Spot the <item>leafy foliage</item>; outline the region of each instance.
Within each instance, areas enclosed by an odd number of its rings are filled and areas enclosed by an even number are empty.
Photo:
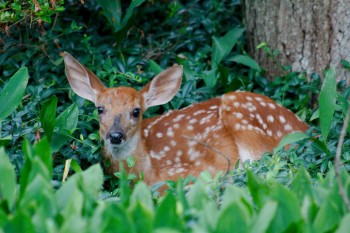
[[[43,140],[31,148],[26,142],[23,146],[27,159],[24,168],[21,173],[21,186],[16,186],[14,171],[5,152],[1,151],[0,156],[3,162],[0,168],[0,174],[7,174],[0,182],[1,205],[0,212],[1,217],[0,228],[6,231],[16,231],[26,229],[26,232],[46,232],[50,231],[61,232],[107,232],[111,231],[126,232],[229,232],[235,231],[244,232],[284,232],[307,231],[316,232],[333,231],[337,230],[341,233],[348,225],[348,214],[338,193],[338,187],[334,183],[334,173],[330,172],[325,179],[320,181],[317,187],[312,185],[311,179],[305,169],[299,169],[292,181],[292,188],[288,189],[277,182],[266,182],[249,171],[248,175],[247,188],[240,188],[228,183],[223,191],[216,186],[207,185],[207,176],[203,174],[187,193],[169,191],[160,199],[154,200],[148,187],[142,182],[138,182],[133,192],[120,197],[131,200],[127,203],[116,200],[101,200],[101,192],[103,177],[102,170],[99,165],[95,165],[83,172],[78,172],[72,176],[55,191],[50,183],[52,164],[51,157],[47,156],[50,146],[47,140]],[[343,171],[342,179],[350,196],[350,175]],[[183,190],[182,182],[178,182],[178,190]]]
[[[0,70],[1,84],[0,104],[7,107],[0,109],[1,128],[0,173],[0,229],[13,232],[90,232],[230,232],[234,231],[251,232],[345,232],[349,227],[349,216],[334,181],[333,162],[343,121],[349,105],[350,88],[343,83],[336,84],[333,69],[326,71],[322,86],[319,74],[294,73],[287,67],[280,67],[287,71],[286,75],[269,80],[260,66],[244,50],[245,43],[239,1],[142,1],[91,1],[37,1],[25,3],[21,1],[0,1],[2,25],[1,38]],[[60,53],[67,50],[100,77],[107,86],[130,86],[139,89],[164,68],[176,63],[184,66],[184,80],[180,91],[169,104],[149,109],[145,117],[149,117],[213,97],[229,91],[244,90],[265,94],[296,113],[311,126],[309,132],[288,135],[272,153],[264,155],[259,161],[246,161],[242,169],[238,167],[225,176],[220,173],[213,177],[206,171],[197,179],[190,177],[177,181],[167,181],[168,191],[159,196],[158,186],[148,187],[134,175],[121,171],[115,174],[119,180],[104,176],[100,167],[92,164],[99,162],[100,147],[96,109],[93,105],[76,96],[68,87]],[[347,136],[342,147],[342,178],[349,196],[350,140]],[[269,56],[274,56],[266,44],[260,44]],[[345,69],[349,69],[349,61],[341,60]],[[38,24],[31,24],[28,17],[32,17]],[[313,108],[318,99],[319,110]],[[36,2],[42,9],[36,11]],[[129,160],[128,165],[133,166],[134,161]]]

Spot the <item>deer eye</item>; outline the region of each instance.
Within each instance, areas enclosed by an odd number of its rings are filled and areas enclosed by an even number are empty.
[[[104,108],[100,106],[98,108],[97,106],[98,113],[99,115],[103,113],[104,112]]]
[[[135,118],[139,117],[140,113],[140,108],[135,108],[132,112],[133,117]]]

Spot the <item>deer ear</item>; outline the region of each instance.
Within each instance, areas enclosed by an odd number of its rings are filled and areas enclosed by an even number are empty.
[[[181,85],[183,70],[182,66],[174,66],[167,69],[159,74],[149,83],[140,91],[143,96],[144,100],[144,105],[145,109],[150,107],[164,104],[170,101],[175,95],[178,91]]]
[[[96,75],[88,69],[82,65],[72,56],[68,53],[64,51],[63,59],[64,57],[65,69],[67,78],[71,87],[76,94],[83,98],[91,101],[95,103],[97,99],[97,95],[106,88]]]

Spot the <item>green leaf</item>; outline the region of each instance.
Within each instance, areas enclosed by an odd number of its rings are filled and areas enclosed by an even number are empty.
[[[148,63],[150,67],[150,68],[153,72],[155,75],[156,75],[163,71],[163,70],[155,61],[151,60],[149,60]]]
[[[319,118],[319,109],[317,109],[312,115],[310,119],[310,121],[312,121]]]
[[[12,137],[13,136],[10,135],[0,138],[0,147],[5,147],[12,141]],[[1,121],[0,119],[0,123],[1,125]]]
[[[130,207],[137,204],[138,203],[142,204],[143,206],[149,210],[153,210],[153,201],[151,192],[147,185],[144,182],[140,181],[142,182],[138,182],[130,198]]]
[[[233,28],[222,37],[220,38],[213,37],[212,56],[212,65],[214,69],[223,59],[223,58],[229,54],[239,38],[240,38],[245,30],[244,28]]]
[[[27,85],[29,76],[27,67],[22,67],[11,77],[9,81],[1,91],[0,94],[0,102],[1,106],[0,111],[0,121],[4,119],[8,116],[14,111],[21,101],[25,91],[25,89]]]
[[[156,211],[156,213],[154,221],[154,229],[159,228],[169,228],[178,230],[183,231],[184,227],[183,223],[180,217],[177,215],[176,210],[176,200],[173,194],[172,193],[168,193],[159,205]]]
[[[32,233],[36,232],[35,229],[35,228],[32,222],[32,216],[25,212],[21,210],[19,210],[10,220],[8,224],[4,227],[4,232],[25,232]]]
[[[98,208],[94,210],[94,214],[93,218],[91,222],[91,232],[105,232],[132,233],[136,232],[135,225],[132,221],[124,208],[120,205],[113,202],[100,202]]]
[[[342,65],[345,69],[350,70],[350,65],[349,61],[345,60],[342,59],[341,62]]]
[[[187,196],[188,202],[190,206],[190,207],[194,208],[198,210],[202,210],[206,203],[214,201],[210,198],[210,197],[206,191],[203,181],[199,180],[191,187],[191,188]]]
[[[344,216],[343,217],[340,222],[339,226],[335,233],[348,233],[350,228],[350,213],[349,213]]]
[[[24,193],[26,189],[26,187],[30,179],[29,180],[31,169],[32,169],[33,155],[32,149],[28,141],[28,139],[24,138],[22,145],[22,150],[24,155],[25,161],[20,174],[20,197],[23,196]]]
[[[133,221],[135,224],[136,232],[139,233],[145,233],[152,232],[153,214],[153,209],[150,209],[145,206],[142,202],[137,202],[130,210],[129,212]]]
[[[58,132],[66,133],[68,130],[71,134],[72,133],[75,131],[77,125],[78,119],[78,115],[79,113],[77,105],[74,103],[59,115],[56,120],[56,127]]]
[[[309,175],[305,169],[304,168],[300,168],[297,173],[293,180],[292,185],[292,189],[296,195],[297,195],[299,200],[301,201],[307,196],[309,196],[311,198],[313,198],[314,197],[313,192],[311,179]]]
[[[18,209],[22,209],[23,210],[27,209],[29,210],[34,207],[35,209],[35,213],[42,218],[47,218],[47,219],[51,218],[57,214],[57,206],[55,202],[54,195],[54,191],[50,182],[52,182],[45,177],[44,177],[39,173],[34,176],[29,182],[25,193],[21,199],[19,205]],[[40,167],[42,164],[40,160],[36,159],[34,163],[35,167]],[[45,226],[40,221],[33,221],[34,224],[39,226],[40,225]]]
[[[334,228],[338,225],[340,220],[342,216],[340,211],[337,207],[334,200],[335,200],[334,195],[333,193],[333,195],[329,195],[328,199],[323,202],[317,214],[313,223],[313,226],[314,232],[328,232],[334,230]],[[338,193],[334,194],[338,196]]]
[[[231,61],[241,64],[242,64],[251,68],[252,69],[259,71],[261,71],[261,69],[257,62],[253,59],[250,57],[246,55],[236,55],[233,57],[226,60]]]
[[[56,111],[57,103],[58,101],[56,96],[52,96],[49,100],[45,101],[42,105],[42,108],[40,114],[40,118],[41,124],[47,137],[48,137],[49,142],[51,140],[55,125],[56,121]]]
[[[49,177],[46,178],[51,179],[53,168],[51,153],[49,144],[47,138],[43,138],[40,142],[34,145],[33,148],[34,155],[40,157],[41,160],[44,164],[49,172]]]
[[[103,181],[103,173],[101,168],[99,164],[97,164],[90,167],[86,170],[82,172],[74,174],[73,176],[69,177],[67,181],[62,185],[56,193],[57,202],[61,209],[64,207],[66,202],[70,199],[75,189],[79,188],[85,195],[85,198],[89,197],[90,198],[96,198],[98,195],[101,189]]]
[[[221,214],[218,218],[217,226],[215,232],[220,233],[241,232],[248,232],[248,225],[250,217],[249,214],[248,210],[240,203],[239,202],[235,202],[228,206],[223,210]]]
[[[309,138],[309,136],[302,132],[294,132],[292,133],[287,135],[283,137],[278,146],[274,149],[274,153],[275,153],[283,148],[288,145],[302,140],[308,138]]]
[[[216,74],[216,70],[212,69],[213,70],[203,72],[203,79],[205,83],[206,87],[211,88],[209,89],[214,88],[215,84],[216,86],[217,81]]]
[[[70,136],[75,130],[77,126],[78,120],[78,115],[79,113],[78,108],[76,104],[73,104],[69,107],[56,118],[56,124],[55,131],[52,137],[51,142],[51,147],[52,153],[54,153],[58,151],[71,137]]]
[[[15,198],[16,198],[16,175],[13,166],[5,152],[4,148],[0,147],[0,172],[1,176],[0,183],[0,199],[4,200],[7,202],[8,208],[9,209],[11,210],[13,206]]]
[[[335,76],[334,69],[330,69],[325,71],[325,77],[321,90],[319,98],[319,109],[320,121],[321,133],[323,137],[323,140],[326,141],[328,135],[330,130],[331,124],[336,106],[336,98],[337,94],[336,85],[336,81]]]
[[[268,186],[266,182],[250,171],[247,172],[248,178],[247,185],[254,201],[258,207],[262,207],[267,199],[271,190],[269,186]]]
[[[98,4],[102,7],[103,11],[103,13],[113,27],[114,31],[117,32],[121,30],[129,23],[130,19],[132,16],[135,9],[136,8],[142,4],[145,0],[133,0],[127,9],[124,17],[122,19],[122,6],[120,0],[97,0]]]
[[[267,232],[283,232],[287,231],[294,232],[298,232],[298,226],[300,229],[301,225],[299,224],[302,220],[301,211],[299,207],[300,206],[297,198],[295,194],[281,185],[277,184],[272,188],[269,198],[277,203],[278,203],[276,214],[274,219],[273,219]]]
[[[267,201],[264,205],[262,209],[260,210],[256,220],[254,221],[249,232],[259,233],[261,232],[262,233],[266,232],[271,223],[274,218],[276,214],[278,204],[274,201]]]

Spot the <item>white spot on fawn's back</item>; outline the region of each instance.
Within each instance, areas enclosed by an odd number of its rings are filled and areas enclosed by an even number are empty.
[[[274,121],[274,117],[272,115],[268,115],[267,117],[267,121],[273,123]]]
[[[281,123],[285,123],[286,121],[285,117],[281,115],[280,114],[279,119]]]

